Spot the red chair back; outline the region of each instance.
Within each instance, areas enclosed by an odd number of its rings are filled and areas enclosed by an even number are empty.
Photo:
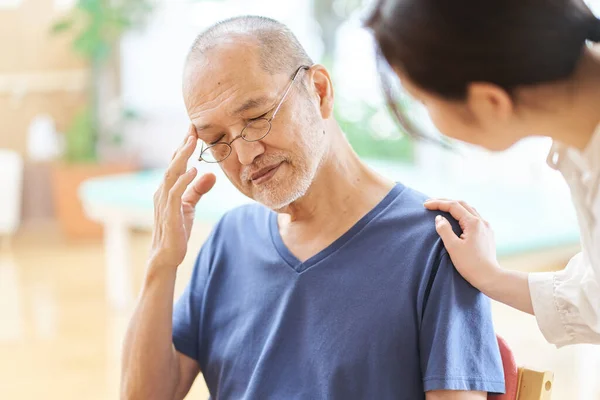
[[[519,375],[518,371],[518,367],[513,354],[506,341],[498,335],[497,338],[503,364],[505,379],[505,394],[499,395],[490,395],[487,397],[491,400],[517,400],[518,384]]]

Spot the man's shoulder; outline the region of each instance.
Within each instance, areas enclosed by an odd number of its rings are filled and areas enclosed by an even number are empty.
[[[436,231],[435,224],[435,219],[437,215],[441,215],[450,221],[456,234],[460,235],[462,231],[459,224],[450,214],[438,211],[433,211],[427,210],[424,206],[424,202],[431,197],[419,191],[407,186],[402,185],[402,189],[393,201],[380,216],[379,221],[382,227],[386,227],[395,234],[391,236],[392,240],[401,238],[405,234],[417,240],[423,244],[430,243],[430,239],[436,241],[440,238]]]
[[[417,190],[407,186],[402,186],[403,190],[398,195],[392,204],[392,207],[388,207],[386,213],[389,217],[397,219],[409,219],[414,223],[426,223],[435,231],[435,216],[442,215],[448,219],[454,227],[457,233],[460,228],[458,222],[450,215],[444,212],[427,210],[424,206],[425,201],[433,197],[431,197]]]

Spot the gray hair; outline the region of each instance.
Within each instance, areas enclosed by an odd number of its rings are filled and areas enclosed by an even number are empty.
[[[313,62],[296,37],[288,27],[277,21],[269,18],[258,16],[242,16],[225,20],[213,25],[199,35],[195,40],[188,54],[187,62],[200,59],[208,50],[218,47],[220,39],[236,36],[247,36],[257,40],[259,47],[259,56],[261,67],[270,74],[285,73],[293,73],[295,69],[303,65],[312,66]]]

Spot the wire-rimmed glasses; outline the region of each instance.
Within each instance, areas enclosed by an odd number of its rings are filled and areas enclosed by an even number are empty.
[[[262,140],[271,132],[272,126],[272,122],[281,108],[297,77],[302,70],[308,70],[310,67],[303,65],[296,70],[281,99],[270,118],[263,117],[251,120],[247,124],[238,136],[229,142],[218,142],[205,147],[203,146],[198,160],[210,163],[219,163],[227,159],[232,152],[232,143],[240,138],[247,142],[256,142]]]

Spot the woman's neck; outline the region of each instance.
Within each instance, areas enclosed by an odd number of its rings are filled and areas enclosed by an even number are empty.
[[[586,148],[596,130],[600,124],[600,53],[586,48],[583,53],[582,59],[577,67],[575,72],[569,80],[529,90],[525,89],[522,94],[522,99],[525,103],[540,104],[544,109],[543,114],[536,110],[536,124],[535,131],[542,135],[547,136],[568,146],[582,150]]]

